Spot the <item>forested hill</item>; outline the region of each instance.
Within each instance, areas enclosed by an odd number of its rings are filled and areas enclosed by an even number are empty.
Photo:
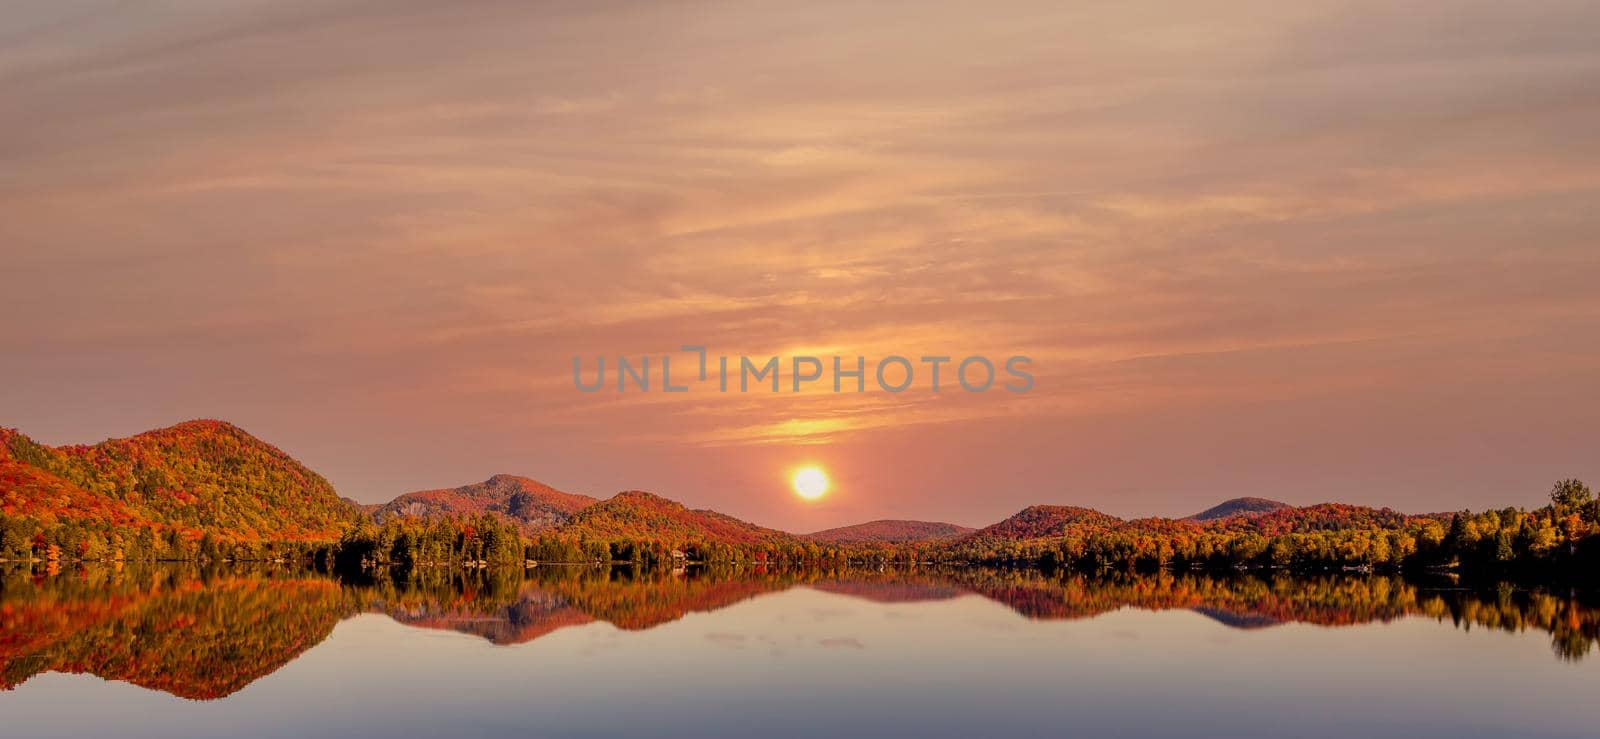
[[[47,447],[13,430],[0,429],[0,560],[249,559],[328,558],[351,565],[701,560],[805,563],[896,560],[1108,567],[1386,567],[1587,572],[1600,565],[1600,500],[1578,479],[1558,480],[1545,507],[1424,515],[1339,503],[1292,507],[1265,500],[1234,499],[1191,518],[1122,519],[1090,508],[1038,504],[978,531],[920,521],[879,521],[799,536],[634,490],[600,501],[559,491],[527,478],[499,474],[480,484],[409,494],[383,506],[363,506],[339,497],[327,481],[280,450],[223,421],[202,420],[92,445]]]
[[[577,512],[597,502],[594,497],[564,492],[532,479],[513,475],[498,474],[483,482],[445,489],[420,491],[401,495],[388,503],[370,508],[379,523],[390,517],[405,516],[427,517],[474,515],[488,513],[515,524],[524,537],[568,523]]]
[[[1284,509],[1293,508],[1288,504],[1269,499],[1254,497],[1240,497],[1228,500],[1189,517],[1189,520],[1202,521],[1209,521],[1237,515],[1251,515],[1271,512]]]
[[[0,557],[42,535],[71,554],[95,557],[113,553],[198,546],[200,540],[241,543],[334,541],[358,513],[321,477],[282,451],[223,421],[199,420],[96,444],[52,447],[38,443],[14,430],[0,430],[0,512],[4,519],[0,539]]]
[[[626,491],[579,511],[559,532],[563,535],[602,540],[613,539],[661,540],[671,542],[686,542],[697,540],[739,545],[793,543],[797,537],[788,533],[755,525],[715,511],[690,509],[678,502],[645,491]]]
[[[954,538],[973,531],[971,528],[947,523],[910,520],[878,520],[865,523],[829,529],[806,534],[803,538],[814,541],[833,544],[893,544],[913,542],[935,542]]]
[[[1091,532],[1112,528],[1122,524],[1122,519],[1092,509],[1075,506],[1053,505],[1033,505],[1003,520],[962,537],[962,541],[1021,541],[1059,537],[1075,531]]]

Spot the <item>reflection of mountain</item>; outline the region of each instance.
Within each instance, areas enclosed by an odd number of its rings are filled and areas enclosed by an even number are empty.
[[[1280,625],[1283,622],[1271,616],[1255,614],[1243,614],[1207,606],[1197,606],[1190,609],[1195,612],[1231,627],[1242,629],[1254,629]]]
[[[961,595],[967,591],[952,584],[933,581],[921,581],[899,580],[889,582],[854,579],[841,579],[815,582],[809,585],[817,590],[855,597],[879,603],[908,603],[947,600]]]
[[[323,578],[269,578],[228,576],[209,580],[155,577],[136,581],[99,578],[85,582],[62,577],[48,578],[39,587],[7,581],[0,606],[0,685],[8,689],[41,672],[89,673],[108,680],[118,680],[196,700],[224,697],[273,672],[325,638],[342,618],[352,613],[337,582]]]
[[[481,637],[497,645],[507,645],[529,642],[565,627],[590,623],[594,618],[573,607],[564,597],[529,587],[525,589],[514,602],[482,610],[468,606],[431,601],[411,606],[373,607],[399,622],[412,627],[449,630]]]
[[[545,567],[535,572],[531,580],[459,594],[434,591],[419,597],[386,589],[376,598],[368,601],[367,610],[383,613],[406,625],[450,630],[480,636],[496,644],[525,643],[567,626],[580,625],[598,620],[626,630],[646,629],[676,620],[689,613],[716,610],[786,586],[782,581],[768,578],[693,577],[665,572],[634,575],[605,568],[575,567]]]
[[[1462,626],[1517,631],[1536,629],[1551,633],[1554,652],[1564,660],[1582,657],[1600,637],[1600,609],[1571,597],[1515,590],[1430,589],[1397,577],[1334,575],[1311,578],[1235,576],[1219,577],[1199,573],[1095,576],[971,568],[929,571],[640,572],[584,567],[499,571],[435,570],[353,584],[310,573],[235,570],[205,571],[174,567],[121,571],[87,569],[72,576],[37,577],[20,570],[0,575],[0,687],[11,688],[44,671],[87,673],[193,699],[221,698],[278,669],[325,638],[341,619],[364,612],[383,613],[408,626],[456,631],[503,645],[529,642],[565,627],[602,621],[623,629],[648,629],[699,611],[711,611],[797,585],[877,603],[927,603],[975,593],[1033,619],[1087,619],[1122,608],[1191,611],[1233,628],[1250,629],[1291,622],[1338,626],[1421,616]]]
[[[578,578],[557,579],[544,585],[560,592],[580,609],[597,619],[605,621],[621,629],[642,630],[680,619],[689,613],[718,610],[769,592],[788,587],[782,581],[767,577],[730,579],[667,576],[602,582]]]
[[[1330,626],[1385,621],[1421,612],[1421,591],[1398,578],[1334,576],[1299,578],[1217,577],[1201,573],[1136,575],[1123,574],[1047,576],[1035,570],[953,570],[953,576],[963,585],[1030,618],[1051,620],[1085,618],[1127,607],[1149,610],[1193,610],[1228,624],[1260,624],[1263,619],[1277,622],[1296,621]]]

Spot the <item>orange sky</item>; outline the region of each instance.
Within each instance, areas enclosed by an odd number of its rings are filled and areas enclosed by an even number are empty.
[[[1088,505],[1121,515],[1184,515],[1233,495],[1382,504],[1415,511],[1536,503],[1556,477],[1600,478],[1600,247],[1600,14],[1591,3],[1235,3],[1222,10],[1181,3],[160,2],[148,5],[22,1],[0,13],[0,420],[50,443],[87,442],[196,417],[223,417],[285,448],[364,502],[516,472],[585,494],[640,488],[793,531],[882,517],[934,518],[977,526],[1039,501]],[[582,394],[571,386],[572,356],[661,354],[697,342],[720,354],[1032,356],[1032,393],[779,394]],[[805,460],[829,467],[836,490],[818,505],[796,502],[781,475]]]

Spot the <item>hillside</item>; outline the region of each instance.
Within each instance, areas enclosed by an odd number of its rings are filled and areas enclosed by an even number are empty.
[[[1271,536],[1294,533],[1369,531],[1394,530],[1427,520],[1437,520],[1437,516],[1419,516],[1400,513],[1387,508],[1374,508],[1352,504],[1325,503],[1312,506],[1284,508],[1249,516],[1234,516],[1208,522],[1204,527],[1209,531],[1248,532]]]
[[[0,516],[46,521],[71,519],[98,526],[121,528],[132,528],[150,524],[141,515],[119,500],[87,490],[35,464],[54,462],[60,453],[37,444],[13,430],[0,428]]]
[[[892,520],[878,520],[860,524],[829,529],[804,535],[802,538],[823,543],[850,545],[873,544],[887,544],[940,541],[954,538],[975,531],[970,528],[948,523],[890,519]]]
[[[1033,505],[1002,521],[974,532],[963,539],[996,539],[1024,541],[1065,535],[1070,530],[1087,532],[1113,528],[1123,523],[1122,519],[1091,509],[1074,506],[1048,505]]]
[[[626,491],[578,511],[558,533],[589,539],[602,540],[658,540],[675,546],[700,541],[742,545],[794,543],[797,538],[788,533],[758,526],[714,511],[689,509],[677,502],[644,491]]]
[[[529,478],[500,474],[481,482],[454,488],[420,491],[401,495],[388,503],[375,507],[371,512],[379,523],[391,516],[413,516],[425,518],[444,515],[475,515],[490,513],[515,524],[525,537],[565,524],[570,521],[575,513],[597,502],[595,498],[561,491]]]
[[[965,561],[982,561],[1018,558],[1024,549],[1041,551],[1056,544],[1066,535],[1087,536],[1112,530],[1126,524],[1121,519],[1092,509],[1073,506],[1049,505],[1030,506],[1000,522],[940,543],[944,557]],[[1036,551],[1030,556],[1038,556]]]
[[[13,430],[0,431],[0,506],[13,540],[26,529],[47,534],[66,532],[74,546],[104,545],[113,532],[125,540],[140,531],[193,541],[208,534],[218,541],[245,542],[333,541],[356,512],[338,496],[327,481],[280,450],[223,421],[200,420],[93,445],[44,446]],[[18,543],[7,539],[0,555]]]
[[[1256,497],[1240,497],[1231,499],[1188,517],[1184,520],[1203,521],[1210,521],[1225,518],[1236,515],[1251,515],[1270,512],[1294,507],[1288,504],[1273,500]]]
[[[672,560],[794,562],[883,554],[937,561],[1141,566],[1240,566],[1366,567],[1404,562],[1427,567],[1504,567],[1506,563],[1560,562],[1567,567],[1596,555],[1570,545],[1600,529],[1600,507],[1577,481],[1559,481],[1549,507],[1473,514],[1413,516],[1382,508],[1333,503],[1296,507],[1254,497],[1231,500],[1187,519],[1121,519],[1086,507],[1033,505],[976,532],[949,524],[908,520],[881,520],[799,536],[749,523],[712,510],[697,510],[651,493],[629,490],[604,501],[563,492],[527,478],[499,474],[477,484],[406,494],[384,505],[367,507],[339,497],[328,482],[282,451],[229,424],[204,419],[97,444],[50,447],[12,430],[0,429],[0,560],[290,559],[324,555],[349,565],[473,562],[663,562]]]

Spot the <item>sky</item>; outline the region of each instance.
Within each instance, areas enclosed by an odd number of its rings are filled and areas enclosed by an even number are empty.
[[[591,496],[638,488],[799,532],[883,517],[984,525],[1034,503],[1082,504],[1122,516],[1185,515],[1241,494],[1305,504],[1334,500],[1419,512],[1539,504],[1556,478],[1600,478],[1600,13],[1591,2],[1289,3],[603,2],[21,2],[0,10],[0,422],[50,444],[89,443],[195,418],[224,418],[286,450],[361,502],[516,473]],[[1031,391],[970,393],[953,386],[834,394],[827,377],[799,392],[717,393],[714,380],[684,393],[577,391],[571,366],[616,358],[673,355],[674,380],[696,365],[684,344],[729,356],[887,357],[1030,356]],[[795,498],[785,476],[804,462],[826,467],[834,489],[815,504]]]

